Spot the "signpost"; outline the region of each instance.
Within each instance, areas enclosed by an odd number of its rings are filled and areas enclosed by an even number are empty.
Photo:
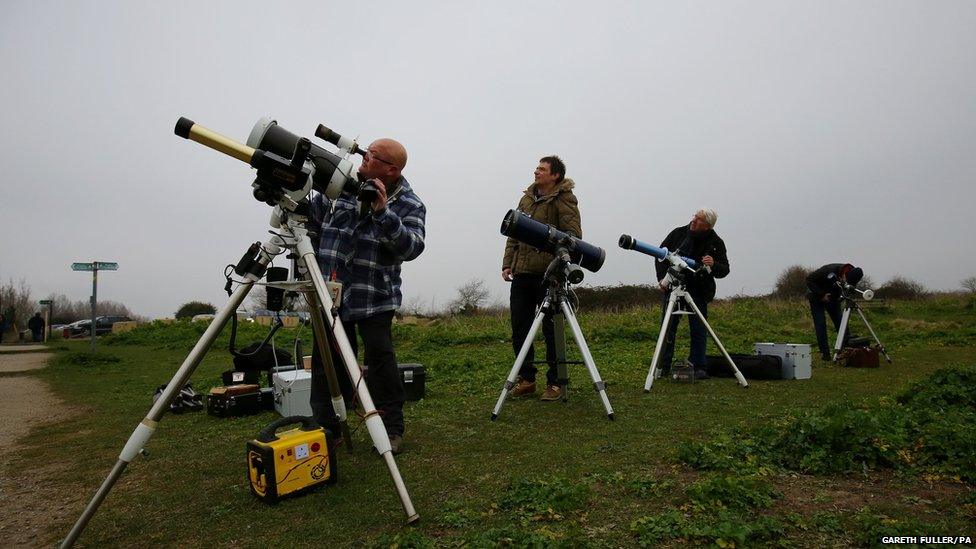
[[[51,330],[50,325],[50,320],[53,316],[53,300],[40,300],[39,303],[41,305],[46,305],[47,309],[45,312],[45,322],[44,337],[43,341],[46,343],[50,337]]]
[[[102,262],[94,261],[90,263],[73,263],[71,267],[73,271],[92,271],[93,288],[91,298],[91,312],[92,316],[90,328],[91,336],[91,350],[94,352],[96,348],[96,333],[97,329],[96,320],[97,275],[99,270],[109,270],[113,271],[118,270],[118,263],[112,262]]]

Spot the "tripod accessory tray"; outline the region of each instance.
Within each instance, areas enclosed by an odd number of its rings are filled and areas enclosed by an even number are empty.
[[[311,417],[291,416],[276,420],[264,428],[256,438],[246,443],[247,474],[251,492],[262,501],[273,504],[283,497],[301,494],[316,489],[325,484],[334,484],[337,479],[337,473],[332,434],[318,425]],[[275,430],[297,423],[302,426],[279,433]]]

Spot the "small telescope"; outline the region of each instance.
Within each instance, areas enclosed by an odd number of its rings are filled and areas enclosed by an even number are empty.
[[[569,262],[576,264],[592,272],[597,272],[603,265],[605,258],[605,251],[601,248],[588,243],[570,234],[561,231],[549,225],[535,220],[521,212],[513,209],[508,211],[503,220],[501,227],[501,234],[553,255],[560,255],[560,247],[569,255]]]
[[[677,252],[672,252],[665,248],[654,246],[640,241],[628,235],[625,234],[620,236],[617,244],[624,249],[634,250],[656,258],[659,261],[668,261],[673,266],[681,270],[696,270],[698,267],[698,262],[692,258],[678,255]]]
[[[846,295],[850,292],[856,292],[860,294],[864,300],[868,301],[872,300],[874,296],[874,292],[870,289],[862,290],[858,289],[854,286],[850,284],[845,284],[838,282],[841,287],[843,293]]]

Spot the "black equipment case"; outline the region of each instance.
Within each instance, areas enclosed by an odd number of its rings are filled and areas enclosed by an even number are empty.
[[[745,378],[757,380],[776,380],[783,379],[782,366],[782,360],[779,356],[771,355],[731,354],[729,355]],[[707,356],[707,373],[713,377],[733,377],[734,373],[724,356]]]
[[[425,395],[426,373],[425,367],[420,364],[410,363],[412,364],[398,364],[399,373],[405,390],[405,399],[408,401],[414,401],[421,400]]]
[[[262,396],[259,385],[254,384],[242,384],[229,386],[213,387],[207,397],[207,410],[208,414],[219,417],[231,417],[257,414],[263,410],[262,401]]]

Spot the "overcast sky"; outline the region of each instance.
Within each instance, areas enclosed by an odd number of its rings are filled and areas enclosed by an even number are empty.
[[[651,283],[651,258],[616,247],[621,232],[655,244],[704,205],[719,211],[717,230],[728,246],[732,274],[718,283],[719,296],[769,292],[778,273],[790,264],[856,263],[877,283],[901,274],[934,289],[959,289],[959,280],[976,274],[973,210],[976,197],[976,1],[703,2],[189,2],[6,0],[0,18],[0,167],[0,280],[26,280],[38,299],[53,292],[84,300],[91,294],[91,275],[69,271],[72,261],[118,261],[120,271],[99,276],[99,298],[123,302],[139,315],[168,316],[191,298],[223,305],[223,267],[238,260],[251,241],[266,240],[270,208],[251,197],[249,166],[172,134],[180,115],[243,142],[259,117],[270,116],[295,133],[311,136],[319,122],[364,141],[390,136],[403,142],[411,156],[404,174],[427,206],[427,250],[404,267],[404,299],[442,306],[469,279],[485,279],[497,300],[508,296],[500,271],[504,239],[498,232],[502,215],[516,204],[541,155],[559,154],[576,182],[585,240],[607,249],[606,265],[584,284]]]

